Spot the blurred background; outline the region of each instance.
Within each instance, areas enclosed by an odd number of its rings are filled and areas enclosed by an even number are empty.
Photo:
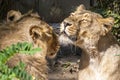
[[[0,0],[0,16],[1,14],[0,18],[2,19],[5,18],[7,12],[12,9],[15,10],[17,10],[23,13],[25,13],[32,9],[35,11],[33,12],[37,12],[45,21],[50,22],[59,22],[61,21],[69,15],[69,13],[75,10],[75,8],[81,4],[83,4],[88,8],[90,8],[92,6],[93,0]]]

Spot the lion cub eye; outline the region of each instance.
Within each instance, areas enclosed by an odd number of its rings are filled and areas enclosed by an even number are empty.
[[[63,22],[65,27],[70,26],[73,24],[67,22]]]

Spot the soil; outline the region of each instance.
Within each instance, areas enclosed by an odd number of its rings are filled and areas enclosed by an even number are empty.
[[[60,50],[59,49],[58,54],[55,59],[51,60],[48,59],[49,65],[49,75],[48,73],[49,80],[77,80],[77,74],[79,69],[79,65],[81,53],[82,52],[80,48],[73,45],[71,45],[65,46],[61,45]],[[57,32],[59,36],[59,24],[52,24],[52,26],[54,27],[56,34]]]

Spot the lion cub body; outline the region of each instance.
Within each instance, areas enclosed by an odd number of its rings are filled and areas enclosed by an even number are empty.
[[[120,57],[118,56],[120,53],[120,47],[117,43],[113,36],[110,35],[112,34],[107,34],[107,35],[101,38],[98,43],[99,43],[98,45],[98,49],[97,47],[99,54],[99,56],[94,57],[88,56],[90,57],[88,66],[79,71],[78,78],[80,80],[120,80]],[[84,66],[84,60],[83,62],[81,65],[83,64]],[[85,60],[87,58],[82,59]],[[88,53],[87,51],[86,53]],[[82,60],[81,61],[82,63]]]
[[[63,44],[71,44],[71,43],[82,48],[83,52],[80,59],[80,69],[78,75],[78,80],[120,80],[120,57],[118,56],[116,56],[120,54],[120,45],[110,32],[114,23],[114,19],[110,17],[108,18],[104,18],[100,15],[96,13],[86,10],[85,11],[85,7],[82,5],[80,5],[74,13],[73,13],[61,23],[60,32],[61,32],[60,41]]]
[[[25,68],[27,72],[33,76],[38,80],[48,80],[47,75],[48,71],[47,68],[47,64],[46,57],[54,58],[59,48],[59,45],[58,40],[56,35],[53,31],[52,27],[48,25],[48,24],[41,20],[40,20],[38,16],[33,16],[35,15],[27,14],[29,15],[18,17],[21,19],[15,21],[9,22],[0,26],[0,50],[7,48],[5,47],[12,45],[10,44],[15,44],[19,42],[27,42],[32,43],[34,47],[40,47],[42,50],[31,56],[32,55],[19,54],[19,53],[13,56],[7,63],[7,64],[9,67],[13,67],[19,63],[21,61],[26,64],[26,68]],[[10,17],[11,16],[10,14],[6,17]],[[16,12],[15,16],[17,14]],[[12,17],[14,15],[13,13]]]

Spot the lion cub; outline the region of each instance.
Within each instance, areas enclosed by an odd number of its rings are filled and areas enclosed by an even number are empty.
[[[100,15],[98,14],[85,9],[86,8],[82,5],[80,5],[75,12],[71,13],[71,15],[62,22],[61,25],[60,30],[61,34],[60,39],[59,37],[61,43],[65,45],[69,44],[73,44],[78,46],[83,49],[83,53],[81,57],[80,64],[80,69],[78,75],[78,80],[120,80],[120,57],[118,56],[116,56],[120,54],[120,45],[110,32],[114,23],[114,19],[110,17],[108,18],[104,18]]]
[[[16,14],[20,14],[19,16],[19,20],[17,17],[14,22],[14,19],[12,23],[6,24],[0,26],[0,50],[5,49],[6,47],[19,42],[28,42],[33,44],[35,48],[36,47],[40,47],[42,50],[39,52],[31,56],[30,55],[20,54],[19,53],[13,56],[7,63],[7,64],[9,67],[13,67],[18,64],[18,62],[22,61],[23,62],[26,64],[26,71],[33,76],[38,80],[38,79],[43,80],[48,80],[47,76],[48,72],[47,67],[46,57],[53,58],[55,57],[59,48],[59,45],[57,36],[53,31],[52,27],[48,25],[48,24],[43,21],[37,16],[29,14],[25,16],[20,16],[22,14],[18,13],[15,13],[16,16]],[[9,17],[13,14],[9,12],[8,18]],[[12,21],[11,18],[10,20]],[[9,20],[8,21],[9,23]]]

